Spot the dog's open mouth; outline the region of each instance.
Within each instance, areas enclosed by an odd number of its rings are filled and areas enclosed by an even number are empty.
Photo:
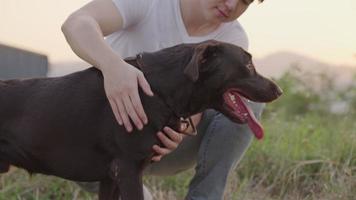
[[[255,116],[253,112],[243,101],[241,96],[245,96],[240,92],[236,89],[229,89],[223,94],[224,104],[225,102],[225,107],[228,106],[227,110],[232,117],[233,117],[235,122],[236,121],[242,123],[247,123],[257,139],[262,139],[264,134],[264,132],[262,126],[258,121]]]

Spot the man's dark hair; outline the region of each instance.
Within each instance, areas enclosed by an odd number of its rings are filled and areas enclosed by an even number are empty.
[[[247,0],[244,0],[244,2],[248,4],[254,2],[254,0],[249,0],[251,1]],[[265,0],[258,0],[259,2],[260,3],[261,3]]]

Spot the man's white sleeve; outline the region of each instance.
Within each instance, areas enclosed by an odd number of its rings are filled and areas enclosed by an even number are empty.
[[[154,0],[113,0],[113,1],[120,13],[123,19],[123,26],[124,30],[126,28],[137,24],[145,18],[149,11],[151,5],[153,4]]]
[[[243,48],[246,51],[248,51],[249,47],[249,42],[247,34],[243,28],[240,23],[239,24],[238,22],[234,24],[235,34],[231,42],[232,43]]]
[[[234,21],[228,28],[228,31],[226,31],[216,39],[242,47],[244,50],[248,51],[249,46],[249,42],[248,37],[245,31],[241,25],[238,21]]]

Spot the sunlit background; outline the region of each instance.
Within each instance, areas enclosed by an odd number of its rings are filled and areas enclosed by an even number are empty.
[[[264,75],[273,77],[284,91],[282,97],[267,106],[263,114],[261,122],[265,129],[265,140],[253,142],[236,170],[230,174],[224,199],[309,200],[347,200],[356,199],[356,78],[351,78],[356,72],[356,0],[265,0],[263,4],[253,3],[244,15],[239,20],[248,32],[250,43],[250,51],[253,55],[256,68]],[[0,81],[6,73],[10,75],[29,75],[58,76],[91,66],[82,61],[71,51],[60,30],[61,25],[69,14],[89,1],[87,0],[0,0]],[[11,172],[0,176],[0,199],[98,199],[94,194],[89,194],[72,182],[50,176],[28,175],[24,170],[12,168]],[[173,200],[184,199],[194,169],[171,177],[145,177],[145,183],[156,200]],[[47,75],[47,60],[45,54],[49,59],[49,70]],[[41,54],[30,53],[18,49],[24,49]],[[19,48],[15,49],[6,47],[1,44]],[[10,99],[1,94],[0,99]],[[0,113],[1,118],[7,114]]]
[[[268,0],[261,4],[253,3],[244,15],[239,19],[244,26],[249,36],[250,42],[250,52],[258,59],[262,60],[270,56],[274,58],[264,60],[265,71],[269,71],[267,67],[273,65],[281,59],[280,63],[291,62],[291,58],[312,60],[334,66],[344,66],[352,68],[356,66],[356,0],[350,0]],[[0,0],[0,43],[21,48],[48,55],[52,68],[60,68],[60,63],[73,63],[81,61],[71,50],[67,44],[60,29],[61,25],[69,14],[89,1],[85,0],[4,0]],[[275,60],[268,64],[270,59]]]

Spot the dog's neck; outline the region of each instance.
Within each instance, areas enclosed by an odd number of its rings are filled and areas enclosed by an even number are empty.
[[[145,75],[145,77],[149,83],[154,93],[160,97],[174,113],[178,117],[187,117],[202,111],[209,107],[207,99],[208,89],[198,83],[193,82],[183,73],[184,69],[191,59],[193,48],[190,46],[183,47],[185,48],[175,52],[169,51],[161,51],[153,53],[148,53],[140,54],[136,57],[127,59],[126,61],[140,69]],[[174,55],[170,54],[174,53]]]

